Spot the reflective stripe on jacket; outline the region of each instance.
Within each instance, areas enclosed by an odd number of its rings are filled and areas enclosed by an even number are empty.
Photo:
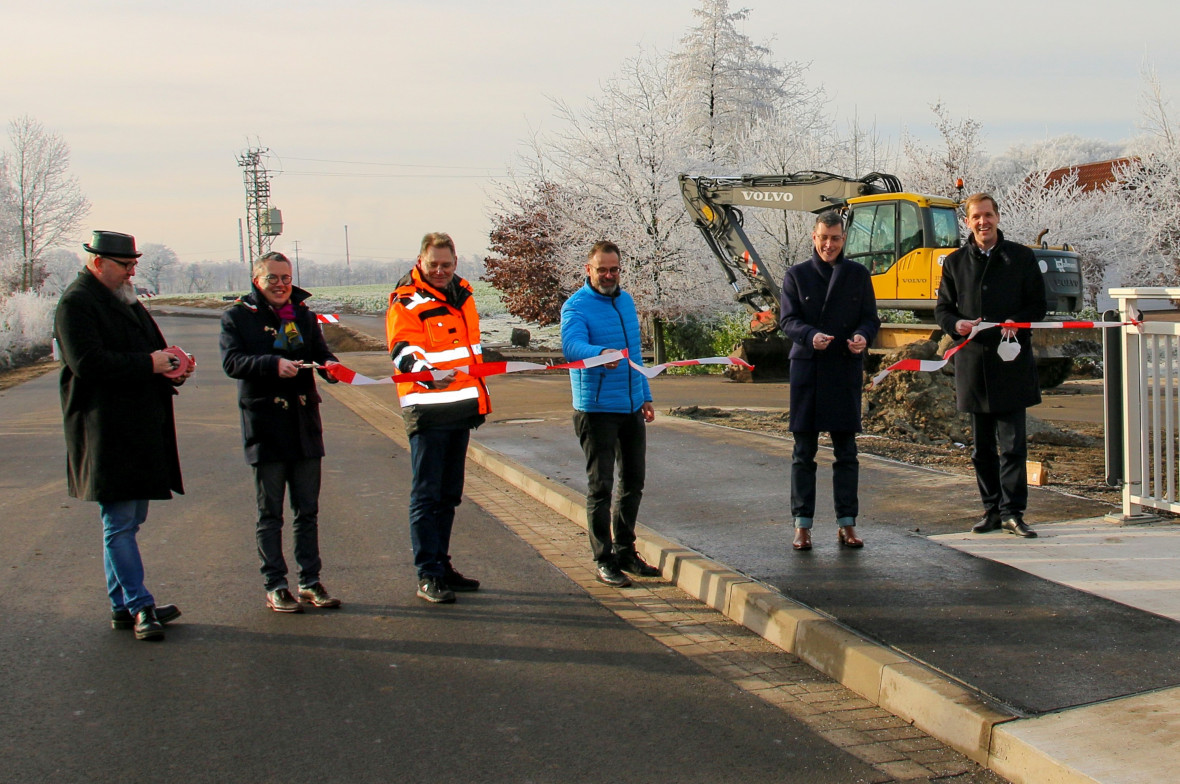
[[[467,281],[455,275],[446,292],[438,291],[422,278],[419,268],[415,267],[398,282],[398,288],[391,294],[387,318],[387,335],[391,358],[398,373],[451,369],[482,362],[479,320],[472,288]],[[482,423],[484,415],[491,411],[490,398],[483,380],[466,376],[461,373],[447,386],[435,390],[430,383],[402,382],[397,385],[407,431],[411,434],[424,427],[475,427]]]

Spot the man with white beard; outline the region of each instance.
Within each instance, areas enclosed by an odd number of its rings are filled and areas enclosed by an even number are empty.
[[[155,322],[138,301],[131,283],[139,255],[133,236],[114,232],[94,231],[91,243],[82,245],[90,255],[83,270],[63,292],[55,314],[55,338],[61,350],[60,390],[67,450],[68,493],[73,497],[98,503],[103,529],[104,567],[111,606],[111,628],[133,630],[137,640],[163,639],[164,625],[182,614],[175,605],[159,605],[144,585],[144,569],[135,535],[147,516],[149,499],[170,499],[173,492],[183,493],[172,400],[195,366],[192,356],[169,348]]]

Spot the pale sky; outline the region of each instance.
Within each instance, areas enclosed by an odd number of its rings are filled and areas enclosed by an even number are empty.
[[[96,228],[133,233],[140,243],[167,243],[185,261],[238,259],[238,220],[245,213],[245,191],[236,156],[258,142],[272,152],[272,205],[282,209],[285,227],[274,248],[327,262],[343,259],[346,224],[352,258],[412,258],[425,231],[451,231],[461,256],[486,252],[493,177],[514,164],[522,142],[532,131],[556,129],[551,97],[578,105],[639,48],[669,50],[694,21],[695,0],[503,0],[495,3],[470,0],[287,0],[279,3],[248,0],[4,0],[0,74],[0,121],[28,114],[62,135],[72,149],[72,170],[93,206],[72,251]],[[989,3],[857,0],[836,3],[748,0],[730,5],[752,11],[742,30],[758,43],[770,39],[776,60],[810,62],[809,83],[825,86],[839,118],[859,117],[896,141],[904,127],[924,137],[931,132],[930,104],[941,99],[956,118],[969,116],[983,123],[988,153],[1066,133],[1118,142],[1136,135],[1143,59],[1153,60],[1167,96],[1180,102],[1180,5],[1174,0],[995,0]]]

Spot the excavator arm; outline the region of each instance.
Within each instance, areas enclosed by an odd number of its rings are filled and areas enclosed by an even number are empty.
[[[778,329],[779,289],[744,230],[741,206],[746,206],[816,213],[843,206],[848,199],[860,196],[903,191],[900,182],[893,175],[873,173],[857,180],[825,172],[802,171],[793,174],[718,178],[682,174],[679,178],[683,198],[695,224],[720,263],[728,282],[735,290],[735,299],[744,304],[754,315],[750,328],[756,333],[772,333]]]

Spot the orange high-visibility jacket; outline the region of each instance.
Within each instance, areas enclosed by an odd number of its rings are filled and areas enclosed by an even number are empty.
[[[400,282],[391,296],[387,316],[387,337],[392,360],[398,372],[453,369],[482,362],[479,320],[472,288],[468,282],[456,275],[445,294],[426,283],[416,265]],[[484,421],[484,416],[491,411],[490,399],[484,380],[467,376],[460,371],[452,383],[437,389],[431,383],[413,382],[398,383],[398,392],[407,431],[410,435],[423,427],[476,427]]]

